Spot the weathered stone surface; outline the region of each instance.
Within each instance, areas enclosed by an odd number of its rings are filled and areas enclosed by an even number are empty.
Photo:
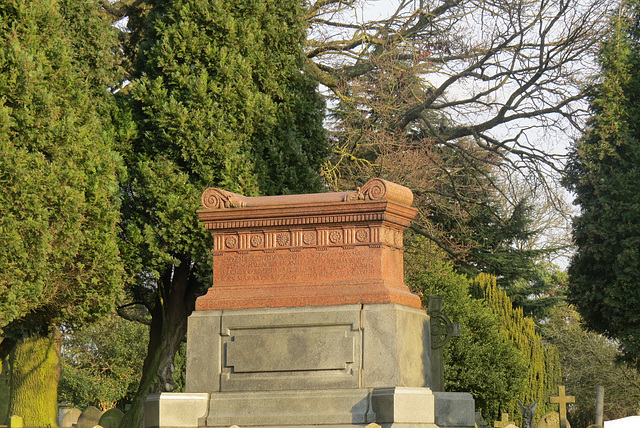
[[[250,198],[216,189],[207,189],[203,195],[204,210],[198,212],[201,219],[214,236],[213,261],[213,287],[197,301],[196,308],[200,310],[233,309],[268,307],[319,306],[365,303],[397,303],[418,308],[422,305],[418,296],[412,294],[404,284],[403,261],[403,232],[417,212],[410,205],[413,197],[409,189],[375,178],[356,192]]]
[[[329,389],[327,390],[305,391],[263,391],[211,394],[208,416],[200,422],[200,426],[215,427],[228,427],[232,425],[245,426],[329,425],[340,425],[365,424],[370,421],[375,421],[375,416],[369,406],[368,390],[358,389],[343,390],[339,389]]]
[[[82,413],[81,409],[76,408],[72,408],[67,411],[64,416],[61,423],[61,427],[73,427],[74,424],[77,424],[79,418]]]
[[[110,409],[105,412],[101,417],[98,424],[104,428],[119,428],[120,423],[124,416],[124,414],[121,410],[113,408],[115,409]]]
[[[342,388],[429,387],[430,377],[428,316],[422,310],[393,304],[293,308],[274,308],[218,311],[196,311],[189,320],[186,388],[188,392],[210,392]]]
[[[159,394],[150,394],[147,398],[145,405],[145,428],[194,428],[198,427],[198,419],[204,417],[206,414],[209,402],[209,394],[169,393],[161,393]]]
[[[473,427],[476,421],[475,405],[473,397],[470,393],[451,392],[434,392],[435,402],[435,422],[438,426],[443,428],[450,427]]]
[[[220,383],[222,348],[220,331],[222,311],[194,311],[188,320],[186,378],[185,392],[189,393],[208,392],[220,391]]]
[[[429,319],[424,310],[420,310],[400,305],[379,304],[377,305],[363,305],[362,310],[361,325],[363,332],[364,343],[362,377],[362,386],[369,388],[408,387],[429,387],[431,382],[431,375]]]
[[[386,388],[376,389],[372,391],[371,395],[373,411],[376,413],[376,422],[379,424],[420,424],[420,426],[427,427],[433,426],[435,428],[434,397],[430,389],[426,388],[405,388],[398,387],[394,388]]]
[[[537,424],[536,423],[536,428],[560,428],[560,414],[557,412],[549,412],[541,417]],[[567,427],[570,428],[569,422],[567,420]]]
[[[77,428],[92,428],[98,424],[101,416],[102,416],[102,411],[97,408],[93,406],[88,406],[82,413],[78,419],[77,424]]]

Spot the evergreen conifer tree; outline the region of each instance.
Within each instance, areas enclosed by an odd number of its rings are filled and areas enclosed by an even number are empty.
[[[472,280],[472,289],[475,296],[484,300],[489,308],[497,315],[507,339],[520,351],[526,362],[526,372],[525,387],[509,401],[501,404],[501,412],[509,413],[515,420],[519,421],[520,410],[517,401],[527,404],[538,402],[536,413],[538,417],[550,411],[548,399],[556,389],[561,380],[559,355],[557,349],[543,343],[542,338],[535,330],[535,325],[532,319],[524,317],[522,308],[513,308],[512,302],[505,291],[498,288],[495,276],[483,273]]]
[[[0,313],[0,362],[11,349],[11,387],[9,414],[21,415],[28,426],[57,425],[57,383],[59,375],[59,342],[55,339],[61,322],[77,323],[109,310],[121,287],[122,267],[118,256],[116,223],[118,219],[118,210],[116,170],[120,160],[112,149],[110,139],[98,110],[101,100],[91,97],[92,82],[81,73],[68,23],[59,3],[51,0],[7,0],[0,5],[0,169]],[[106,26],[94,28],[105,40],[116,34]],[[94,6],[94,12],[98,14],[97,3],[83,2]]]
[[[640,278],[640,169],[640,37],[638,1],[622,1],[611,20],[610,37],[603,42],[600,57],[602,71],[601,80],[593,87],[591,105],[592,115],[586,135],[575,144],[572,161],[568,167],[567,187],[576,194],[575,202],[580,208],[580,214],[574,220],[574,237],[577,249],[569,267],[569,285],[568,296],[590,328],[620,341],[621,347],[630,360],[640,358],[640,296],[638,285]]]
[[[140,387],[122,424],[126,428],[140,425],[144,400],[147,393],[172,390],[172,360],[185,336],[187,319],[194,308],[195,299],[211,285],[211,235],[200,225],[196,214],[203,189],[213,186],[247,195],[297,193],[320,190],[319,168],[328,151],[322,127],[323,104],[316,91],[316,85],[303,71],[303,44],[305,29],[301,4],[296,0],[273,2],[264,0],[252,1],[177,0],[146,2],[130,12],[131,43],[129,47],[132,81],[122,94],[120,121],[121,149],[127,166],[127,175],[122,185],[123,213],[121,250],[127,266],[127,288],[132,302],[144,303],[152,317],[149,346]]]
[[[451,340],[444,348],[445,378],[445,391],[471,392],[474,397],[476,408],[487,420],[499,419],[501,410],[508,404],[513,403],[523,392],[527,375],[527,361],[516,345],[509,340],[498,316],[480,300],[470,297],[470,281],[465,277],[454,272],[452,264],[442,260],[442,254],[433,258],[433,248],[424,248],[430,245],[425,239],[415,237],[407,244],[406,261],[407,284],[422,296],[425,308],[430,295],[442,295],[443,312],[453,321],[461,324],[461,336]]]

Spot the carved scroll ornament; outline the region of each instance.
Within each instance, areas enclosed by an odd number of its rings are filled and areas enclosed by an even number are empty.
[[[238,208],[245,207],[247,203],[242,200],[243,196],[234,193],[211,187],[206,189],[203,193],[201,199],[202,204],[205,208],[209,209],[232,208]]]

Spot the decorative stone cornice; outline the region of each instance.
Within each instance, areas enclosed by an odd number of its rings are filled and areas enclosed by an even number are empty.
[[[225,209],[255,207],[268,207],[288,205],[335,203],[335,202],[378,201],[384,200],[408,206],[413,203],[413,194],[409,188],[378,178],[373,178],[355,191],[349,192],[336,192],[311,194],[253,197],[249,197],[212,187],[204,190],[201,201],[205,210]]]

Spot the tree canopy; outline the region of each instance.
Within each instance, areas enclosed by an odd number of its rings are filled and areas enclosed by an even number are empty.
[[[4,3],[0,10],[0,33],[2,37],[0,87],[0,239],[3,243],[0,249],[0,336],[18,338],[35,330],[46,331],[50,326],[65,321],[79,320],[94,313],[108,311],[120,287],[122,270],[118,255],[116,222],[118,218],[118,208],[116,170],[120,163],[96,107],[101,101],[89,95],[91,86],[76,67],[70,36],[65,30],[65,18],[58,3],[49,1],[12,1]]]
[[[185,337],[187,318],[194,309],[195,299],[211,285],[211,236],[199,223],[196,212],[204,189],[213,186],[248,195],[300,193],[320,190],[319,168],[329,152],[322,124],[324,104],[317,92],[317,84],[304,73],[302,45],[305,33],[301,4],[296,0],[280,2],[251,1],[179,0],[135,3],[128,8],[130,36],[128,48],[131,82],[118,96],[122,109],[119,117],[120,145],[127,171],[122,181],[123,215],[121,249],[127,271],[126,285],[130,304],[145,306],[151,315],[150,341],[141,384],[130,411],[122,422],[123,427],[136,426],[141,422],[144,399],[148,393],[170,390],[174,387],[171,374],[174,355]]]
[[[640,294],[637,286],[640,276],[640,218],[639,214],[640,196],[637,190],[640,186],[640,143],[639,97],[640,93],[640,53],[638,19],[638,2],[621,2],[619,9],[611,16],[611,31],[603,43],[600,59],[602,70],[599,81],[592,88],[591,108],[592,114],[586,134],[575,144],[572,161],[568,168],[567,186],[575,193],[580,212],[574,221],[574,236],[577,249],[569,267],[569,298],[590,328],[620,341],[621,346],[628,358],[637,360],[640,356],[640,311],[635,309],[640,306]]]
[[[118,251],[117,222],[119,218],[119,204],[116,174],[122,161],[113,149],[112,131],[105,116],[110,110],[106,81],[113,82],[117,69],[112,47],[116,46],[117,34],[101,17],[97,3],[39,0],[32,1],[10,0],[0,5],[0,168],[0,354],[1,362],[10,351],[11,382],[9,413],[22,415],[27,425],[55,425],[57,418],[57,386],[60,370],[57,331],[62,323],[77,324],[109,311],[121,291],[123,270]],[[80,15],[93,24],[83,28],[101,46],[100,50],[79,54],[79,47],[90,40],[75,30],[69,22]],[[90,62],[101,55],[110,59],[97,71],[93,71]]]

